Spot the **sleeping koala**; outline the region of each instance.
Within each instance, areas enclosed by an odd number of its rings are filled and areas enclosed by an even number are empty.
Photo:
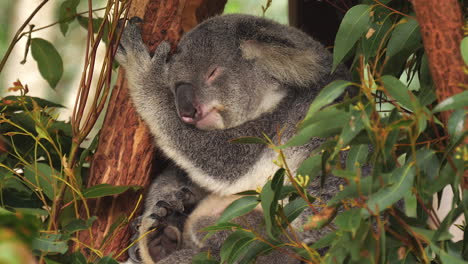
[[[175,52],[170,56],[170,43],[162,42],[152,56],[142,41],[137,19],[131,19],[124,30],[116,56],[120,64],[125,68],[133,101],[137,110],[149,127],[158,146],[174,164],[153,182],[147,196],[145,208],[138,231],[140,235],[156,230],[139,240],[137,250],[144,263],[191,263],[191,257],[201,250],[210,250],[215,256],[228,233],[221,232],[203,241],[204,234],[196,231],[214,223],[227,205],[236,198],[232,194],[261,187],[278,168],[272,161],[277,158],[277,154],[265,145],[231,143],[230,140],[244,136],[260,136],[264,133],[276,141],[279,128],[285,128],[280,140],[286,140],[294,134],[296,123],[303,119],[311,102],[325,85],[336,79],[346,79],[348,75],[343,66],[331,74],[332,57],[330,53],[320,44],[301,31],[263,18],[245,15],[223,15],[207,20],[183,36]],[[288,164],[294,172],[309,153],[321,143],[318,138],[304,146],[287,149]],[[270,263],[288,263],[284,253],[271,257],[260,257],[257,262]],[[255,211],[244,220],[253,225],[261,223],[261,212]],[[325,185],[326,192],[333,193],[338,187],[337,180],[332,180]]]

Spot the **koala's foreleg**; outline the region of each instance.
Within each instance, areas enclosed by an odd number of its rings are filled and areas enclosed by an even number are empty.
[[[130,249],[130,257],[135,261],[141,261],[146,264],[158,261],[176,251],[182,248],[182,236],[184,225],[188,215],[192,212],[196,205],[206,195],[206,191],[190,181],[182,170],[174,166],[170,166],[165,171],[154,180],[146,195],[145,205],[145,209],[140,221],[138,229],[138,235],[134,236],[134,239],[141,238],[135,248]]]

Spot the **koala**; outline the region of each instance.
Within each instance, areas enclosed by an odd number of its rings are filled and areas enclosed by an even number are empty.
[[[126,25],[115,57],[125,69],[134,105],[154,136],[155,143],[174,164],[155,180],[147,194],[145,210],[138,225],[139,237],[155,229],[139,241],[131,256],[137,251],[143,263],[191,263],[192,256],[203,250],[210,250],[215,256],[228,233],[220,232],[204,241],[204,233],[197,232],[202,228],[214,224],[225,208],[237,198],[233,194],[262,186],[279,167],[272,162],[278,155],[264,144],[235,144],[230,141],[243,136],[260,136],[264,134],[275,141],[279,140],[277,131],[282,130],[281,140],[285,141],[294,135],[296,124],[304,118],[310,104],[322,88],[335,79],[348,79],[348,72],[343,66],[331,73],[332,56],[323,46],[300,30],[263,18],[247,15],[233,14],[219,16],[208,19],[183,36],[172,55],[170,43],[163,41],[152,55],[142,41],[139,26],[140,20],[134,17]],[[305,145],[284,150],[290,168],[293,172],[322,141],[318,138]],[[257,259],[257,263],[292,263],[284,253],[272,257],[262,256]],[[243,220],[254,226],[262,222],[261,210],[255,210]],[[325,189],[335,191],[339,187],[336,179],[325,184]]]

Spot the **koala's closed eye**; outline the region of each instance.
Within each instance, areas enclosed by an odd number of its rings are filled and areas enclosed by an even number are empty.
[[[207,83],[211,83],[213,81],[221,74],[223,70],[222,67],[216,66],[214,67],[208,71],[207,77],[205,79]]]

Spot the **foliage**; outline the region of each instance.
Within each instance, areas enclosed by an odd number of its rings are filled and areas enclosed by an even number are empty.
[[[460,215],[468,216],[468,192],[460,190],[459,186],[468,165],[468,148],[465,144],[467,133],[465,127],[468,99],[467,91],[436,103],[435,88],[429,74],[428,61],[423,48],[419,27],[409,4],[394,3],[391,7],[384,4],[391,1],[361,1],[362,3],[351,8],[345,15],[336,37],[333,56],[334,68],[345,60],[352,62],[353,81],[334,81],[322,90],[311,105],[305,119],[298,124],[297,134],[285,142],[273,142],[268,138],[242,137],[233,142],[249,144],[266,144],[278,153],[278,172],[260,190],[244,192],[248,195],[233,202],[225,211],[218,222],[204,231],[233,230],[221,250],[221,263],[249,263],[262,254],[275,250],[294,255],[299,260],[316,263],[468,263],[468,243],[465,239],[454,243],[448,229]],[[296,173],[290,171],[283,151],[289,147],[307,144],[312,137],[320,137],[325,140],[302,165]],[[328,226],[333,231],[315,243],[308,246],[291,234],[303,232],[290,223],[309,207],[313,213],[302,227],[306,230],[320,229]],[[343,179],[342,190],[327,202],[308,193],[309,182],[323,181],[332,174]],[[235,224],[231,219],[250,213],[258,203],[262,206],[265,222],[265,232]],[[434,196],[439,201],[446,185],[453,191],[454,197],[448,215],[441,220],[432,206]],[[358,87],[360,94],[354,98],[347,98],[340,103],[330,105],[348,86]],[[439,121],[437,114],[449,110],[453,111],[446,127]],[[201,253],[198,258],[218,262]],[[466,224],[459,226],[466,239]]]
[[[407,2],[362,0],[360,4],[348,9],[338,32],[334,49],[334,67],[347,60],[351,62],[353,81],[337,80],[324,88],[311,105],[305,119],[297,127],[297,135],[285,142],[274,142],[268,138],[247,137],[235,139],[233,143],[266,144],[278,153],[278,171],[262,188],[243,193],[243,197],[231,204],[215,225],[205,229],[208,234],[222,230],[233,230],[221,249],[221,263],[249,263],[260,255],[278,250],[310,263],[468,263],[468,244],[466,239],[454,243],[448,229],[460,215],[468,216],[468,193],[458,188],[468,162],[466,119],[468,93],[464,92],[436,103],[435,89],[430,77],[428,60],[422,45],[418,25]],[[106,7],[78,12],[80,0],[63,0],[60,5],[58,19],[57,28],[65,36],[71,23],[77,23],[87,29],[88,40],[81,84],[71,122],[57,121],[57,109],[63,106],[39,98],[28,96],[28,87],[17,80],[10,89],[18,94],[0,99],[0,263],[23,263],[34,257],[41,263],[117,263],[111,256],[102,256],[106,245],[83,245],[76,232],[89,229],[96,218],[87,207],[87,200],[121,193],[137,187],[101,185],[85,188],[91,157],[97,145],[97,138],[85,149],[83,144],[104,108],[111,86],[113,49],[110,44],[117,40],[120,33],[116,22],[127,14],[127,1],[109,0]],[[61,78],[65,65],[52,42],[34,37],[34,30],[23,31],[30,20],[47,1],[43,1],[14,36],[11,48],[23,37],[29,37],[27,48],[38,64],[38,70],[53,88]],[[313,136],[323,138],[323,142],[294,174],[289,168],[284,149],[308,143]],[[346,182],[331,200],[323,201],[308,192],[312,181],[324,182],[331,173]],[[264,231],[260,232],[233,222],[236,217],[247,214],[258,205],[262,206],[265,222]],[[440,220],[431,204],[434,196],[439,201],[445,186],[452,189],[454,195],[449,214]],[[308,245],[288,233],[325,228],[333,230],[315,243]],[[101,73],[92,90],[92,70],[96,62],[96,51],[99,44],[106,47]],[[349,85],[358,89],[359,95],[331,105]],[[306,209],[314,213],[300,229],[293,228],[291,224]],[[117,219],[112,227],[114,234],[131,219],[132,215]],[[219,263],[203,252],[194,259],[194,263]],[[438,119],[438,113],[451,110],[446,127]],[[87,259],[77,250],[84,248],[94,253]],[[9,47],[0,64],[1,71],[10,52]],[[461,48],[466,62],[467,52],[464,39]],[[104,12],[98,17],[86,17],[100,10]],[[468,236],[465,223],[458,227]]]
[[[29,22],[48,1],[43,0],[32,13],[15,35],[0,64],[0,72],[9,56],[12,48],[22,37],[28,37],[26,52],[31,51],[32,58],[37,62],[38,70],[44,79],[54,88],[62,77],[65,65],[59,52],[51,42],[34,36],[36,31],[54,26],[65,36],[71,23],[76,23],[86,29],[87,40],[84,69],[71,121],[58,121],[58,112],[63,106],[40,98],[29,96],[29,88],[18,80],[8,90],[16,94],[0,99],[0,252],[0,263],[30,263],[31,258],[35,258],[41,263],[118,263],[110,256],[103,256],[103,252],[112,236],[128,223],[132,216],[122,216],[113,223],[110,234],[102,244],[83,244],[78,235],[78,231],[91,230],[91,226],[97,218],[89,209],[87,200],[121,193],[140,186],[114,186],[102,184],[87,188],[86,181],[89,170],[91,157],[97,146],[97,137],[88,144],[84,144],[104,107],[111,89],[111,80],[114,48],[109,44],[109,40],[116,41],[121,33],[117,27],[119,19],[125,16],[128,10],[128,1],[109,1],[105,7],[94,9],[90,6],[83,12],[77,12],[80,0],[63,0],[58,10],[58,22],[34,30],[22,31]],[[100,67],[100,77],[95,81],[91,80],[95,74],[86,74],[93,71],[95,65]],[[99,45],[106,50],[104,58],[100,60],[95,56]],[[87,259],[80,253],[81,248],[95,253]],[[99,17],[95,16],[100,10]],[[93,17],[86,17],[93,13]],[[123,252],[116,252],[116,256]]]

